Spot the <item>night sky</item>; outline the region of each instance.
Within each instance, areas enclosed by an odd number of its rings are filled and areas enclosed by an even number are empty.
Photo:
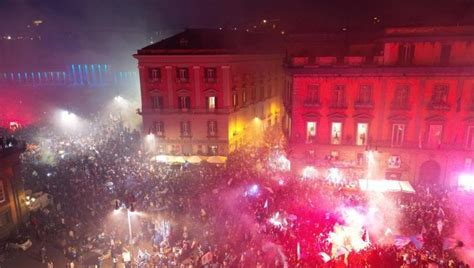
[[[118,29],[133,31],[149,31],[175,29],[181,29],[185,27],[198,27],[241,26],[254,23],[264,18],[276,18],[281,19],[281,24],[290,29],[300,29],[304,27],[317,28],[330,28],[344,26],[349,28],[366,27],[371,24],[374,16],[380,17],[382,25],[445,24],[468,24],[474,22],[474,0],[319,0],[242,0],[238,1],[222,0],[0,0],[0,15],[1,19],[0,30],[5,31],[22,28],[34,18],[41,18],[52,29],[77,31],[81,30],[100,31]]]

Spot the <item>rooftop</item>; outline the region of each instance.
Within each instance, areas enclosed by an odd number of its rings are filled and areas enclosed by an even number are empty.
[[[187,29],[182,32],[158,42],[138,50],[138,55],[197,55],[220,54],[269,54],[282,53],[284,50],[283,42],[284,38],[281,34],[258,33],[241,31],[213,29]]]

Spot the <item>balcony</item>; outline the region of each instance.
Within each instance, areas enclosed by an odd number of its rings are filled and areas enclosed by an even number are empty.
[[[450,106],[448,103],[444,102],[431,102],[430,104],[429,102],[428,108],[429,110],[440,111],[449,111],[451,107]]]
[[[343,102],[333,102],[329,103],[329,108],[334,109],[346,109],[348,108],[347,103]]]
[[[304,107],[311,108],[320,108],[321,106],[321,104],[319,100],[313,101],[315,100],[305,100],[303,104]]]
[[[161,78],[151,78],[147,80],[149,81],[147,82],[152,83],[160,83],[161,82]]]
[[[217,81],[218,80],[214,77],[205,77],[204,80],[205,83],[210,84],[215,84]]]
[[[192,136],[190,132],[181,132],[180,137],[183,138],[191,138]]]
[[[217,139],[218,137],[218,136],[216,131],[212,131],[208,132],[207,138],[212,139]]]
[[[189,83],[189,78],[184,78],[184,77],[182,78],[178,78],[176,79],[176,83],[182,84],[183,83]]]
[[[401,102],[392,102],[390,107],[392,111],[393,110],[410,110],[411,108],[409,103],[405,102],[399,103]]]
[[[358,101],[354,103],[354,107],[357,109],[373,109],[374,105],[373,102],[362,102]]]

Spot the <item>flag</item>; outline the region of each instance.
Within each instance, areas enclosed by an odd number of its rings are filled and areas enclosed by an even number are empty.
[[[417,235],[419,236],[411,236],[409,237],[410,241],[417,249],[421,249],[423,246],[422,238],[421,235]]]
[[[409,244],[410,243],[410,239],[409,237],[401,236],[395,236],[394,243],[394,244],[397,248],[401,248]]]
[[[460,241],[453,238],[445,238],[443,241],[443,250],[448,250],[463,246],[463,243]]]
[[[331,259],[329,255],[324,252],[320,252],[318,255],[322,258],[323,262],[326,263],[330,261]]]

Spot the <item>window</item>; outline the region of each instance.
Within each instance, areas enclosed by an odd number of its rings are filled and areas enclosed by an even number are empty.
[[[342,134],[342,123],[340,122],[333,122],[331,126],[331,144],[341,144]]]
[[[238,106],[238,96],[237,92],[234,92],[233,95],[233,106],[234,108]]]
[[[0,203],[2,203],[6,201],[6,195],[4,189],[4,183],[1,179],[0,181]]]
[[[408,109],[409,105],[408,106],[409,99],[408,101],[409,95],[409,87],[405,85],[401,85],[397,87],[396,86],[394,97],[392,104],[392,108],[395,109],[405,110]]]
[[[191,134],[191,125],[190,121],[182,121],[181,124],[181,136],[190,136]]]
[[[362,146],[367,144],[368,134],[368,123],[357,123],[357,134],[356,145]]]
[[[373,105],[372,104],[372,90],[371,86],[364,85],[359,88],[358,97],[356,102],[356,106],[364,106],[364,107]]]
[[[433,94],[431,100],[430,107],[431,109],[440,110],[449,109],[448,100],[448,95],[449,91],[448,85],[437,85],[434,87]]]
[[[319,85],[309,85],[307,91],[307,96],[305,102],[307,104],[316,104],[316,105],[320,103],[320,92]]]
[[[189,80],[189,72],[188,68],[178,68],[177,71],[177,78],[178,82],[188,82]]]
[[[466,145],[466,149],[474,149],[474,126],[468,126],[467,133]]]
[[[207,97],[207,109],[210,111],[214,111],[216,108],[216,97],[214,96],[211,96]]]
[[[398,61],[399,59],[399,64],[411,64],[414,54],[414,45],[410,44],[400,44],[399,51],[399,56]]]
[[[451,51],[451,46],[447,44],[443,44],[441,48],[440,59],[440,64],[445,65],[449,64],[449,62]]]
[[[244,87],[242,94],[242,103],[245,104],[247,103],[247,91]]]
[[[337,85],[333,90],[331,98],[331,107],[334,108],[342,108],[346,107],[345,98],[345,86],[339,85]]]
[[[191,105],[190,104],[190,97],[188,96],[180,96],[178,99],[178,108],[184,111],[189,110]]]
[[[392,127],[392,131],[391,146],[393,147],[402,146],[404,140],[405,124],[393,124]]]
[[[212,145],[208,146],[208,154],[211,155],[217,155],[218,153],[218,146],[216,145]]]
[[[161,96],[153,96],[149,97],[151,98],[151,108],[154,109],[162,109],[163,107],[163,97]]]
[[[314,143],[316,138],[316,122],[312,121],[308,121],[306,125],[306,143]]]
[[[164,134],[164,122],[160,121],[156,121],[154,122],[153,123],[153,133],[154,133],[158,136],[163,136]]]
[[[442,137],[443,126],[441,125],[431,125],[429,126],[428,141],[428,147],[431,148],[436,148],[440,146]]]
[[[216,68],[205,68],[205,81],[209,83],[214,83],[216,80]]]
[[[149,78],[151,82],[157,82],[161,80],[161,69],[159,68],[149,68]]]
[[[213,120],[209,121],[208,122],[208,136],[213,137],[215,137],[217,134],[217,121]]]

